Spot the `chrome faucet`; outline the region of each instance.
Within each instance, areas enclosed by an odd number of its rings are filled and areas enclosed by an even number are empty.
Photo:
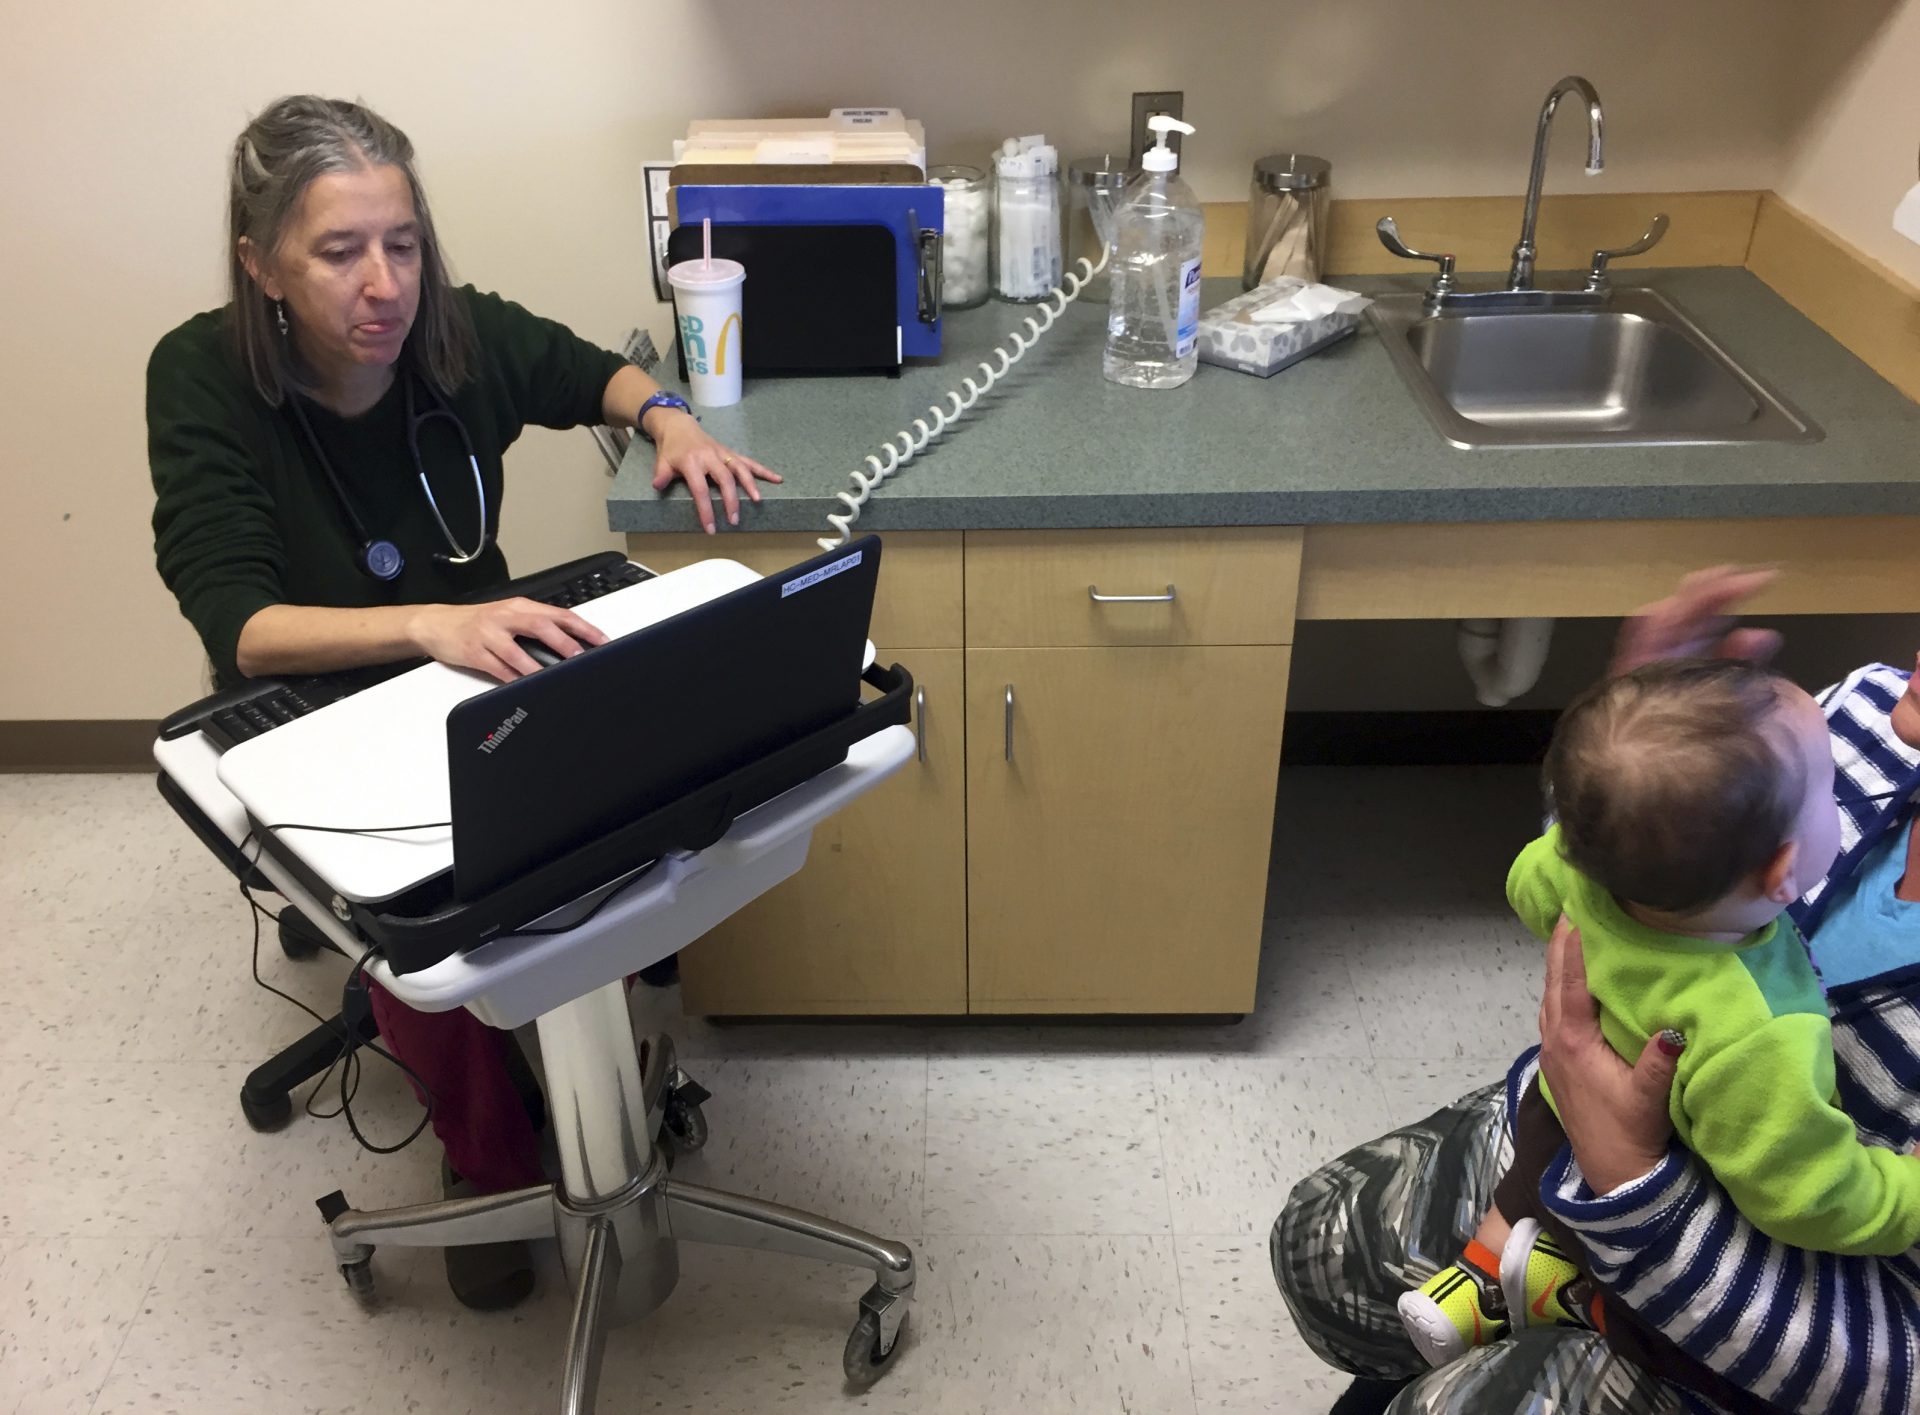
[[[1580,76],[1562,78],[1548,94],[1539,115],[1519,240],[1514,249],[1505,289],[1462,291],[1455,286],[1455,255],[1423,252],[1405,245],[1391,216],[1381,218],[1375,226],[1384,247],[1401,258],[1435,262],[1440,269],[1427,290],[1426,307],[1430,315],[1446,309],[1515,310],[1588,307],[1606,302],[1611,292],[1607,263],[1614,258],[1642,254],[1657,244],[1669,225],[1665,214],[1655,216],[1649,231],[1637,242],[1621,249],[1596,251],[1583,289],[1540,291],[1534,285],[1537,225],[1549,133],[1561,98],[1577,93],[1586,104],[1589,130],[1587,173],[1595,176],[1603,169],[1603,118],[1601,102],[1591,83]]]
[[[1590,177],[1603,171],[1603,116],[1600,98],[1591,84],[1583,77],[1569,76],[1560,80],[1547,95],[1539,116],[1520,236],[1514,249],[1508,282],[1509,291],[1532,290],[1536,249],[1535,237],[1548,141],[1553,119],[1561,98],[1576,92],[1585,100],[1588,115],[1589,145],[1586,172]]]

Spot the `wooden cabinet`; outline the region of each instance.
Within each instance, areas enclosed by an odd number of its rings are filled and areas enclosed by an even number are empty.
[[[926,695],[915,724],[926,749],[897,779],[816,830],[806,868],[683,954],[684,1001],[690,1011],[726,1015],[977,1013],[1242,1013],[1253,1006],[1301,548],[1298,528],[886,535],[873,635],[882,660],[904,662]],[[630,554],[661,571],[718,554],[769,572],[814,554],[811,536],[631,536]]]
[[[916,731],[925,750],[894,779],[815,828],[805,868],[722,924],[682,955],[683,1001],[691,1012],[725,1015],[961,1014],[967,1010],[963,650],[948,647],[887,654],[908,666],[916,681]]]
[[[750,1016],[962,1013],[966,1010],[966,870],[961,538],[956,532],[887,535],[871,632],[880,662],[903,662],[916,681],[916,728],[923,751],[895,778],[815,830],[804,870],[715,929],[681,956],[684,1006],[695,1013]],[[661,572],[711,557],[731,558],[762,572],[778,570],[819,553],[813,537],[801,534],[735,534],[711,537],[696,533],[629,537],[629,555]]]
[[[1253,1008],[1290,649],[1283,646],[972,650],[968,651],[969,995],[974,1012],[1243,1013]]]

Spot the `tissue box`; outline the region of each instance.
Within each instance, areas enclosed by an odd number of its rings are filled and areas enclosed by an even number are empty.
[[[1361,311],[1369,301],[1356,297],[1357,305],[1302,322],[1256,322],[1251,313],[1299,291],[1304,283],[1288,276],[1244,293],[1201,315],[1197,329],[1197,350],[1200,361],[1266,378],[1350,335],[1362,321]]]

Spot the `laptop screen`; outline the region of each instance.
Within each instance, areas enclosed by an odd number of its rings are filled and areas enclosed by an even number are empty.
[[[446,719],[456,895],[470,901],[822,728],[855,710],[879,565],[880,541],[870,535],[458,704]],[[735,802],[738,812],[761,802]]]

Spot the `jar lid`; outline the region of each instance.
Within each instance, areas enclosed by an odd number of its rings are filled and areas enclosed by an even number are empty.
[[[1261,157],[1254,165],[1254,181],[1262,189],[1273,192],[1322,188],[1329,184],[1331,165],[1326,159],[1304,154],[1284,153]]]
[[[1101,190],[1118,190],[1124,188],[1135,173],[1129,166],[1124,156],[1104,154],[1099,156],[1074,159],[1068,164],[1067,177],[1069,184]]]

